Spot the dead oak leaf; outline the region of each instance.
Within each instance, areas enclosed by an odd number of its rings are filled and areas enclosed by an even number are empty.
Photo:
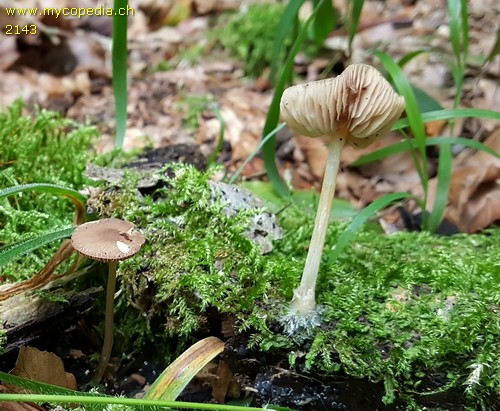
[[[500,159],[482,151],[478,151],[464,160],[456,158],[457,167],[452,174],[450,186],[449,201],[449,207],[447,211],[447,217],[463,231],[470,233],[479,231],[500,219],[500,186],[498,182],[500,178]],[[500,127],[485,140],[484,144],[497,152],[500,152]]]
[[[41,351],[33,347],[21,347],[19,353],[14,369],[10,373],[26,379],[54,385],[75,390],[76,388],[76,380],[73,374],[65,372],[64,366],[61,358],[51,352]]]

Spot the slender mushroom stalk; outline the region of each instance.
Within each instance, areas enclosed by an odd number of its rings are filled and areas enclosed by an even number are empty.
[[[110,261],[108,264],[108,277],[106,293],[105,318],[104,325],[104,336],[102,349],[99,363],[91,382],[94,384],[99,384],[103,377],[111,355],[113,344],[113,324],[114,302],[114,297],[116,285],[116,281],[117,261]]]
[[[135,230],[135,225],[129,222],[113,218],[86,223],[77,227],[73,234],[71,239],[73,247],[81,254],[97,261],[108,262],[108,278],[106,296],[105,323],[103,345],[99,363],[91,382],[97,385],[102,379],[111,356],[113,342],[113,321],[114,299],[116,280],[117,262],[131,257],[137,253],[146,240],[141,233]]]
[[[377,70],[370,66],[362,64],[350,65],[339,77],[292,86],[284,91],[280,104],[282,118],[293,131],[305,136],[326,138],[328,154],[323,184],[312,236],[300,285],[295,291],[290,310],[285,322],[290,333],[319,324],[319,318],[316,308],[315,289],[335,191],[337,173],[339,168],[341,152],[345,144],[363,148],[386,134],[404,110],[404,99],[397,94]]]

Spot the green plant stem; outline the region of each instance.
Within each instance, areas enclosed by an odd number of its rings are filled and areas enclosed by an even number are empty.
[[[92,380],[92,384],[99,384],[103,377],[106,368],[110,358],[113,344],[113,325],[114,303],[114,296],[116,284],[116,278],[117,262],[112,260],[109,264],[109,270],[107,286],[106,299],[105,317],[104,340],[100,360],[97,368]]]
[[[294,296],[292,302],[292,311],[303,315],[307,315],[313,313],[316,307],[315,298],[315,288],[328,226],[336,185],[336,180],[340,163],[340,158],[341,152],[345,144],[345,138],[334,137],[328,145],[328,154],[325,172],[312,236],[300,285],[294,292]]]
[[[284,128],[285,124],[286,123],[282,123],[267,134],[261,141],[257,147],[245,160],[229,180],[228,183],[231,184],[235,183],[243,171],[246,165],[253,159],[266,143],[268,141],[277,134],[277,132]]]
[[[277,126],[279,119],[279,109],[281,97],[288,81],[293,74],[294,60],[305,40],[307,36],[308,28],[314,20],[321,9],[325,0],[320,0],[307,20],[302,26],[297,35],[284,65],[279,74],[271,104],[269,108],[262,134],[266,136]],[[287,185],[282,178],[277,167],[275,155],[276,153],[276,139],[271,137],[264,145],[262,149],[262,155],[268,177],[277,193],[282,197],[290,197],[290,191]]]
[[[127,92],[127,28],[128,16],[116,13],[113,17],[112,52],[112,63],[113,77],[112,79],[115,102],[116,129],[115,136],[115,148],[122,148],[124,141],[126,129],[128,93]],[[126,8],[128,5],[128,0],[115,0],[113,6],[115,11],[119,8]]]
[[[226,411],[250,411],[273,410],[289,410],[286,408],[269,405],[264,408],[258,407],[244,407],[231,405],[217,404],[210,404],[186,402],[166,401],[112,397],[102,397],[78,395],[66,395],[22,394],[0,394],[0,401],[19,402],[30,402],[57,403],[61,404],[65,403],[69,404],[73,403],[86,404],[103,404],[107,405],[112,404],[140,407],[164,407],[168,409],[192,409],[203,410]]]

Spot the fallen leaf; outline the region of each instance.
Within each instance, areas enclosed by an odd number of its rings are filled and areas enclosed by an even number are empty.
[[[229,392],[232,391],[231,396],[233,398],[235,398],[235,390],[238,395],[239,387],[230,368],[224,361],[220,360],[217,367],[215,371],[216,378],[212,381],[212,395],[215,401],[219,403],[226,403],[226,398]]]
[[[449,194],[449,205],[446,211],[446,217],[462,231],[469,233],[480,231],[500,219],[500,187],[498,183],[500,176],[500,159],[482,151],[478,151],[467,157],[468,151],[454,159]],[[485,140],[484,144],[497,152],[500,152],[500,127]],[[436,183],[434,178],[430,182],[430,191],[429,204],[433,204],[435,195],[434,190]]]
[[[65,372],[64,366],[61,358],[51,352],[41,351],[33,347],[21,347],[19,353],[14,369],[11,372],[11,374],[30,380],[54,385],[75,390],[76,388],[76,380],[73,374]]]

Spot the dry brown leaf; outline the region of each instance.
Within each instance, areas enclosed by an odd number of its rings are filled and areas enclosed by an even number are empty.
[[[41,351],[33,347],[21,347],[19,353],[14,369],[10,372],[14,375],[33,381],[41,382],[75,390],[76,388],[76,380],[73,374],[65,372],[64,366],[62,360],[56,355],[50,352]]]
[[[0,410],[5,411],[39,411],[44,409],[42,407],[26,403],[10,402],[1,402],[0,400]]]
[[[429,137],[433,137],[437,136],[442,135],[442,132],[447,123],[447,121],[441,120],[435,120],[437,121],[433,121],[425,123],[425,127],[426,135]]]
[[[234,377],[232,372],[228,366],[224,361],[220,360],[217,367],[215,371],[216,378],[212,381],[212,395],[215,401],[219,403],[225,403],[228,392],[231,385],[234,381]]]
[[[500,184],[491,184],[482,186],[469,201],[457,218],[451,211],[447,215],[449,219],[453,222],[464,232],[472,233],[480,231],[495,222],[500,220]]]
[[[0,411],[39,411],[45,409],[40,406],[33,404],[17,402],[4,402],[0,401]],[[18,392],[18,387],[0,384],[0,394],[9,394]]]
[[[461,231],[470,233],[479,231],[487,227],[500,218],[500,187],[498,183],[500,176],[500,160],[482,151],[478,151],[464,160],[462,155],[454,160],[454,170],[451,178],[449,198],[449,205],[446,215],[449,220],[459,227]],[[500,153],[500,128],[491,134],[484,144]]]
[[[327,151],[324,142],[320,139],[301,136],[296,136],[295,141],[297,145],[303,153],[312,175],[316,181],[321,182],[323,179],[327,157]]]

